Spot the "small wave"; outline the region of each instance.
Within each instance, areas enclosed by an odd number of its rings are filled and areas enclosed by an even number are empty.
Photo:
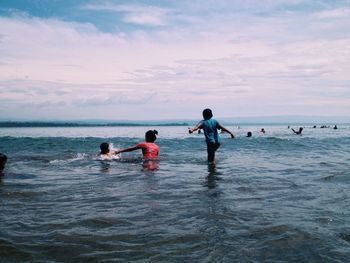
[[[105,161],[112,160],[118,160],[122,157],[121,156],[120,154],[116,155],[103,155],[105,156],[100,155],[95,158],[95,160],[101,160]]]
[[[52,160],[48,163],[58,165],[62,164],[66,164],[81,160],[83,160],[88,158],[88,154],[84,153],[77,153],[73,158],[65,159],[58,159]]]
[[[33,174],[19,173],[9,173],[5,174],[8,176],[12,176],[16,178],[17,179],[25,180],[28,179],[32,179],[37,178],[37,175]]]
[[[79,224],[82,225],[94,227],[100,227],[100,228],[116,226],[116,225],[121,226],[128,226],[132,225],[132,223],[126,220],[116,218],[108,217],[97,217],[95,218],[91,218],[80,221]]]
[[[340,236],[340,238],[350,243],[350,234],[348,233],[342,233],[338,236]]]
[[[5,192],[1,194],[5,196],[8,198],[32,198],[36,197],[41,196],[46,193],[41,192],[25,191],[8,191],[10,192]]]
[[[28,261],[32,261],[33,258],[31,254],[24,250],[20,248],[20,245],[3,239],[0,239],[0,254],[1,262],[12,262],[16,261],[21,262]]]
[[[120,159],[118,159],[120,163],[126,163],[139,164],[143,162],[143,159],[140,157],[122,157],[122,155]]]

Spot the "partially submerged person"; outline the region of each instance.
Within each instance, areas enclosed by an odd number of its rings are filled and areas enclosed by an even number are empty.
[[[264,134],[266,133],[266,132],[264,128],[263,128],[259,131]]]
[[[3,176],[4,175],[3,171],[4,171],[7,160],[7,156],[4,154],[0,153],[0,176]]]
[[[124,152],[128,152],[141,149],[142,151],[144,163],[144,168],[151,170],[158,169],[158,164],[154,161],[158,161],[158,157],[160,149],[154,142],[156,141],[158,133],[156,130],[150,130],[145,133],[145,142],[141,142],[139,143],[135,146],[130,148],[126,148],[121,150],[116,151],[116,155],[117,154]]]
[[[292,131],[296,134],[301,135],[303,130],[303,129],[301,126],[298,131],[295,131],[292,127]]]
[[[250,132],[247,132],[247,136],[245,137],[252,137],[252,132],[248,131]]]
[[[211,164],[215,165],[215,153],[216,151],[220,146],[218,131],[217,130],[219,129],[230,134],[232,139],[233,137],[234,139],[234,134],[221,125],[214,119],[212,118],[213,116],[212,111],[209,109],[205,109],[203,112],[203,117],[204,119],[198,123],[195,127],[191,128],[189,128],[189,133],[191,134],[195,131],[199,129],[203,129],[207,145],[208,160],[209,164]]]
[[[110,144],[106,142],[100,144],[100,151],[99,156],[104,159],[110,159],[119,158],[119,157],[116,152],[116,150],[112,150]]]
[[[338,129],[337,125],[335,125],[333,129]]]

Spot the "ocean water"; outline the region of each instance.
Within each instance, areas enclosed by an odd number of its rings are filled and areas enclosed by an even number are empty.
[[[150,127],[0,128],[0,152],[6,153],[9,158],[4,176],[0,181],[0,262],[275,262],[350,262],[350,125],[340,125],[338,130],[306,127],[302,136],[295,135],[285,126],[265,126],[266,135],[259,134],[260,126],[227,127],[237,135],[232,141],[227,134],[222,135],[222,145],[218,151],[216,168],[206,164],[206,146],[202,134],[189,135],[186,127]],[[155,128],[160,132],[156,142],[161,148],[158,170],[151,171],[142,167],[141,152],[124,153],[120,159],[105,161],[95,158],[101,142],[111,142],[115,148],[130,147],[143,139],[146,130]],[[245,138],[247,131],[253,131],[253,138]]]

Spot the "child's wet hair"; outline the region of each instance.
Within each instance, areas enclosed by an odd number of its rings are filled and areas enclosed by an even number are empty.
[[[156,130],[150,130],[146,132],[145,136],[146,142],[152,142],[152,143],[157,139],[156,135],[158,135],[158,131]]]
[[[7,156],[4,154],[0,153],[0,162],[2,163],[6,163],[7,159]]]
[[[4,154],[0,153],[0,173],[2,173],[5,168],[5,165],[7,161],[7,156]]]
[[[207,108],[208,109],[204,109],[203,112],[203,118],[206,120],[208,120],[213,117],[213,115],[211,109]]]
[[[109,149],[109,144],[105,142],[100,144],[101,153],[108,153]]]

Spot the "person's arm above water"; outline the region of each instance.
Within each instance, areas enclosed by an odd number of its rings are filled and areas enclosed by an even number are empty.
[[[188,128],[188,131],[190,134],[197,130],[202,128],[202,122],[199,122],[196,126],[192,128]]]
[[[138,146],[130,147],[132,148],[127,148],[120,150],[115,151],[114,154],[118,154],[124,152],[128,152],[136,150],[141,149],[141,147],[137,145]]]
[[[292,128],[291,130],[296,134],[297,134],[299,133]]]
[[[233,133],[218,123],[217,125],[220,130],[221,128],[221,130],[226,132],[230,134],[232,139],[233,138],[235,137]]]

